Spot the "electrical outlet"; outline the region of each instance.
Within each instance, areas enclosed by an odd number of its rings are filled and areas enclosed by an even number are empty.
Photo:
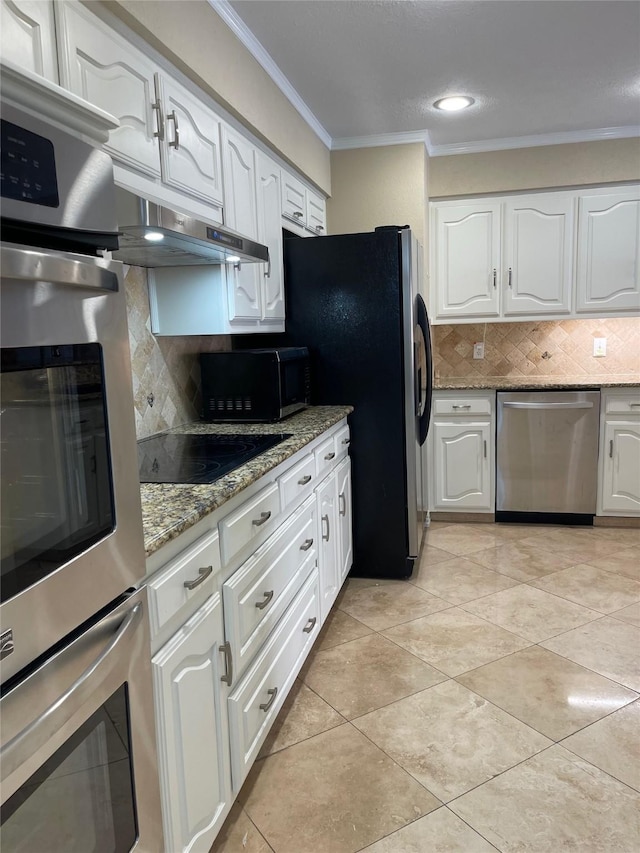
[[[593,357],[606,357],[607,340],[606,338],[593,338]]]
[[[478,342],[474,343],[473,352],[473,359],[484,359],[484,342]]]

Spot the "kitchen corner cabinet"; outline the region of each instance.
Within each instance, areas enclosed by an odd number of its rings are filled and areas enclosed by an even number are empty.
[[[54,14],[54,2],[47,0],[0,0],[0,53],[2,58],[39,75],[54,83],[58,83],[57,52],[56,48]]]
[[[282,169],[282,216],[286,221],[283,227],[290,228],[292,224],[296,226],[293,230],[302,236],[319,235],[326,234],[326,201],[292,174]]]
[[[430,506],[433,511],[458,511],[493,512],[495,507],[494,487],[495,405],[495,394],[464,392],[433,392],[433,422],[430,436],[432,467],[432,492]]]
[[[597,505],[597,514],[607,516],[640,516],[640,387],[626,391],[602,389],[601,408],[599,490]]]

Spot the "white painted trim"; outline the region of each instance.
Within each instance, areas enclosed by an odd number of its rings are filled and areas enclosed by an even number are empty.
[[[352,149],[407,144],[418,142],[425,144],[430,154],[432,148],[427,130],[394,133],[378,134],[374,135],[333,139],[332,150],[347,150]]]
[[[640,126],[622,126],[587,130],[552,133],[517,137],[491,139],[472,142],[437,145],[432,145],[430,156],[439,156],[533,147],[614,139],[640,137]]]
[[[244,46],[262,67],[285,96],[320,139],[328,148],[332,149],[332,138],[317,118],[312,112],[269,54],[232,7],[227,0],[208,0],[209,3]]]

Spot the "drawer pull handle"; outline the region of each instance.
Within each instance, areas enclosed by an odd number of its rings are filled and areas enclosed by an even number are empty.
[[[487,456],[487,441],[485,440],[483,441],[484,449],[484,457],[486,460]]]
[[[311,633],[313,629],[315,626],[317,619],[316,617],[311,617],[308,621],[306,626],[303,628],[303,632],[307,633]]]
[[[230,687],[231,687],[233,680],[233,662],[231,646],[229,642],[226,642],[220,646],[219,649],[225,656],[225,675],[221,676],[220,680],[225,683]]]
[[[306,475],[299,479],[297,484],[301,485],[305,485],[311,481],[312,477],[311,475]]]
[[[339,501],[340,505],[339,514],[341,516],[346,516],[346,501],[344,493],[339,493]]]
[[[640,402],[632,402],[628,405],[630,405],[630,407],[640,407]]]
[[[171,114],[166,115],[167,120],[172,120],[174,123],[174,140],[168,143],[169,147],[173,147],[177,151],[180,146],[180,140],[178,122],[178,118],[174,109]]]
[[[272,599],[274,594],[273,590],[263,593],[265,599],[260,602],[256,602],[255,607],[260,610],[263,610],[269,603]]]
[[[325,541],[329,541],[330,537],[330,524],[328,515],[322,515],[321,519],[323,524],[326,522],[326,537],[323,531],[322,535],[322,539]]]
[[[513,268],[509,267],[508,272],[508,287],[511,288],[512,288],[512,269]]]
[[[259,519],[254,519],[251,523],[256,526],[261,526],[268,521],[271,516],[271,511],[267,511],[265,512],[261,512]]]
[[[350,443],[350,438],[344,438],[341,443],[344,445],[349,445]]]
[[[613,440],[610,440],[609,443],[609,457],[612,458],[613,458]]]
[[[469,409],[471,408],[471,404],[452,404],[452,409]]]
[[[313,538],[309,539],[306,539],[302,545],[300,546],[300,550],[307,551],[310,549],[314,542]]]
[[[303,212],[301,211],[294,211],[293,214],[293,216],[299,219],[301,219],[303,216]]]
[[[497,285],[497,272],[496,268],[493,268],[493,288],[495,289]]]
[[[184,587],[189,590],[192,590],[197,587],[207,578],[212,574],[213,570],[213,566],[211,564],[210,566],[198,569],[199,577],[193,580],[184,582]]]
[[[266,703],[261,703],[259,706],[260,710],[267,712],[270,708],[274,701],[276,697],[278,692],[278,688],[276,687],[267,690],[267,694],[271,697]]]
[[[324,458],[326,460],[330,460],[334,458],[336,454],[334,453],[336,452],[332,452],[327,454],[326,454]]]

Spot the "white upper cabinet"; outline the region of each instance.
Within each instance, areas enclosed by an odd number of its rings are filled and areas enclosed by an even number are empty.
[[[3,0],[0,4],[0,51],[2,59],[40,75],[54,83],[58,83],[58,75],[54,17],[54,4],[45,0]]]
[[[279,166],[267,155],[258,150],[255,152],[258,241],[268,246],[270,260],[268,264],[260,265],[260,272],[263,278],[263,319],[268,320],[284,320],[285,313],[282,233],[280,217],[281,207],[281,172]]]
[[[308,187],[296,177],[283,169],[281,187],[282,217],[300,227],[300,231],[295,231],[303,236],[307,236],[311,233],[318,235],[326,234],[326,203],[324,199]]]
[[[107,26],[81,4],[59,2],[57,6],[60,71],[61,83],[69,90],[113,115],[120,121],[120,127],[112,131],[105,149],[117,160],[154,178],[160,176],[160,153],[158,138],[163,126],[161,109],[155,90],[155,67],[144,55]]]
[[[436,269],[437,295],[436,316],[441,317],[450,317],[471,315],[493,317],[499,314],[499,299],[498,282],[500,274],[500,203],[491,200],[451,206],[447,204],[432,206],[432,213],[435,217],[435,230],[434,253]]]
[[[569,313],[572,287],[574,232],[574,200],[571,194],[563,195],[538,195],[523,197],[515,197],[506,201],[504,208],[504,261],[503,271],[504,315]]]
[[[640,192],[636,187],[604,194],[583,194],[579,199],[578,259],[577,264],[577,301],[576,308],[578,312],[597,312],[633,310],[640,311]]]
[[[309,230],[319,235],[326,234],[326,203],[324,199],[309,189],[307,191],[307,200],[306,209],[307,213],[306,222]]]

